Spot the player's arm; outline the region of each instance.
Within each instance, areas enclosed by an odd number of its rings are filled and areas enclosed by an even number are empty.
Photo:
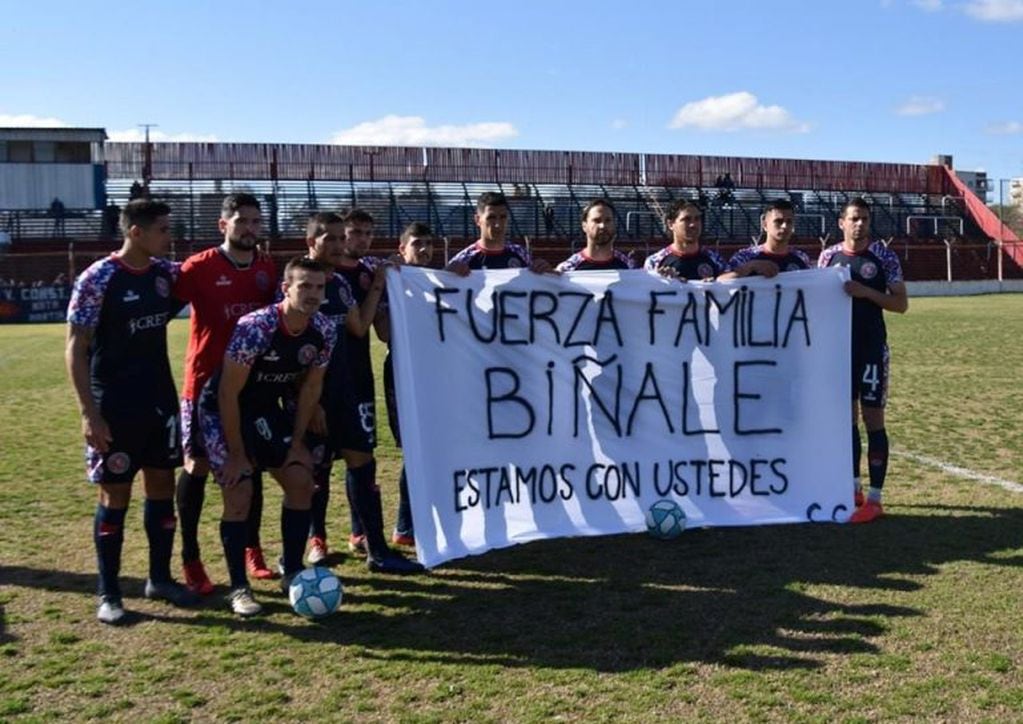
[[[361,304],[350,310],[346,318],[346,330],[355,337],[366,337],[376,318],[380,302],[382,298],[385,286],[385,275],[388,264],[384,263],[377,267],[366,297]]]
[[[779,268],[777,264],[772,261],[764,259],[754,259],[738,265],[734,270],[724,272],[717,277],[718,282],[747,277],[756,274],[770,279],[779,273]]]
[[[250,367],[236,361],[225,355],[218,392],[218,404],[222,426],[228,450],[228,456],[222,474],[222,483],[229,487],[251,474],[252,465],[247,456],[241,431],[241,422],[239,396],[247,381],[250,373]]]
[[[314,366],[309,368],[303,379],[298,395],[292,439],[292,443],[287,455],[284,465],[296,462],[310,468],[312,467],[312,459],[309,452],[304,443],[305,435],[320,404],[326,367]]]
[[[880,292],[854,280],[850,280],[844,283],[845,290],[851,297],[869,300],[886,311],[898,313],[905,313],[908,309],[909,301],[906,287],[903,282],[897,282],[890,284],[885,292]]]
[[[87,443],[100,452],[107,452],[112,438],[109,428],[96,403],[91,390],[89,364],[89,351],[93,336],[93,329],[69,323],[68,328],[65,355],[66,367],[79,404],[82,421],[82,432]]]

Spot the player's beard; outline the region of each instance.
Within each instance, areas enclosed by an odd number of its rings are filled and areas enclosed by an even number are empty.
[[[254,234],[244,234],[236,239],[228,238],[227,242],[230,249],[239,252],[252,252],[257,247],[258,240]]]

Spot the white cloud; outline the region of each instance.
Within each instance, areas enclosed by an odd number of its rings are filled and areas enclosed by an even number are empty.
[[[627,120],[620,118],[614,119],[611,123],[611,128],[615,130],[620,130],[626,128],[628,124]]]
[[[1017,121],[1006,121],[1008,122],[996,123],[991,124],[986,128],[986,132],[991,135],[1014,135],[1023,133],[1023,122]]]
[[[943,0],[913,0],[913,4],[924,11],[931,12],[936,12],[941,10],[943,5]]]
[[[208,143],[217,142],[221,140],[214,134],[198,134],[189,132],[170,134],[154,128],[150,130],[149,136],[151,142],[199,142]],[[109,140],[117,142],[141,142],[145,140],[145,131],[139,128],[119,130],[112,130],[108,132]]]
[[[668,125],[670,129],[691,128],[708,131],[769,130],[801,133],[809,131],[809,124],[795,120],[786,109],[777,105],[762,105],[752,93],[744,91],[712,97],[686,103],[676,113]]]
[[[330,137],[330,143],[354,145],[444,146],[484,146],[496,141],[518,136],[518,130],[510,122],[484,122],[456,125],[427,126],[425,118],[417,116],[400,116],[391,114],[372,121],[367,121],[335,133]]]
[[[897,114],[903,116],[917,116],[933,114],[943,111],[945,107],[944,101],[938,98],[922,96],[912,96],[895,110]]]
[[[0,127],[20,127],[24,128],[33,127],[69,127],[68,123],[60,119],[52,117],[41,117],[28,114],[0,114]]]
[[[990,22],[1010,22],[1023,21],[1023,0],[972,0],[963,7],[968,15],[980,20]]]

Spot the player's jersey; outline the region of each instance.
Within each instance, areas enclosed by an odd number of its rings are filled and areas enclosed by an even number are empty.
[[[655,271],[659,268],[666,267],[673,269],[681,278],[696,280],[715,277],[722,273],[725,269],[725,265],[716,251],[701,247],[697,251],[685,254],[680,253],[670,245],[647,257],[644,263],[644,268],[648,271]]]
[[[348,336],[346,329],[346,321],[348,313],[356,304],[355,296],[346,277],[336,273],[328,276],[324,298],[319,311],[335,326],[336,342],[330,360],[323,392],[324,403],[328,404],[341,399],[341,393],[346,383],[346,371]]]
[[[177,306],[171,296],[171,290],[178,273],[179,266],[163,259],[153,259],[146,269],[132,269],[115,254],[91,264],[76,280],[69,305],[67,319],[69,324],[94,330],[89,360],[92,394],[105,414],[130,411],[156,405],[165,405],[177,410],[177,398],[167,353],[166,326]]]
[[[361,396],[373,397],[374,382],[370,352],[370,334],[360,337],[345,332],[343,339],[343,374],[340,379],[345,387]],[[374,271],[380,260],[364,256],[354,267],[337,267],[336,274],[346,291],[339,293],[347,300],[350,308],[352,301],[360,306],[364,304],[374,277]],[[339,379],[335,378],[329,382],[332,389],[337,389]]]
[[[450,261],[466,263],[470,269],[500,269],[529,267],[532,262],[531,256],[524,246],[516,244],[506,244],[500,251],[486,250],[479,241],[461,251]]]
[[[308,367],[327,367],[336,339],[335,326],[321,313],[314,314],[305,329],[296,335],[288,331],[283,320],[283,304],[274,304],[246,315],[238,321],[225,353],[225,358],[250,368],[249,376],[239,396],[239,406],[245,415],[260,410],[281,409],[288,399],[294,396],[294,391]],[[203,410],[216,413],[219,407],[217,397],[222,370],[218,370],[203,389],[199,404]]]
[[[853,253],[845,251],[841,242],[824,250],[818,260],[818,267],[845,266],[849,268],[852,280],[857,281],[881,293],[885,293],[890,285],[903,282],[903,273],[898,256],[880,241],[874,241],[863,252]],[[852,308],[853,346],[873,343],[883,345],[886,341],[886,329],[882,308],[867,299],[853,298]]]
[[[766,250],[765,245],[761,244],[756,246],[748,247],[737,252],[730,259],[726,271],[734,271],[747,262],[757,260],[768,260],[777,264],[780,272],[785,272],[809,269],[813,266],[811,261],[806,253],[797,249],[792,249],[786,254],[775,254]]]
[[[593,260],[584,250],[574,254],[556,267],[556,271],[560,272],[594,270],[621,270],[634,268],[628,256],[617,250],[613,250],[611,258],[605,261]]]
[[[242,316],[273,302],[276,288],[277,275],[274,261],[267,255],[257,253],[251,265],[239,268],[218,246],[190,256],[181,267],[181,272],[173,291],[175,297],[192,305],[189,340],[186,354],[185,379],[182,394],[185,400],[195,400],[201,392],[204,384],[222,364],[224,353],[237,320]]]

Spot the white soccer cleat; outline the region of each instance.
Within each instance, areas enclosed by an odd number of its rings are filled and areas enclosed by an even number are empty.
[[[97,609],[97,619],[103,623],[113,625],[118,623],[124,618],[125,614],[124,608],[120,599],[103,597]]]
[[[239,587],[230,591],[227,598],[233,612],[242,617],[248,617],[257,615],[262,612],[262,607],[253,597],[252,590],[248,587]]]

